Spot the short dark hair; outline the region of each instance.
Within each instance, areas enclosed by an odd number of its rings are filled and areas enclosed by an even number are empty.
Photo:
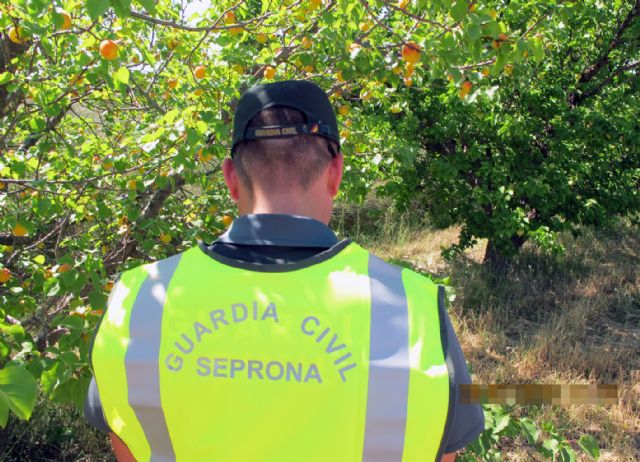
[[[307,189],[310,185],[322,172],[329,162],[332,156],[329,149],[330,142],[335,152],[339,150],[336,142],[317,135],[299,135],[290,138],[251,140],[246,140],[237,145],[233,159],[240,180],[252,193],[254,185],[259,184],[263,189],[274,192],[291,190],[292,186]],[[248,127],[254,127],[276,125],[293,125],[307,122],[303,113],[297,109],[281,106],[275,106],[261,111],[249,121]]]

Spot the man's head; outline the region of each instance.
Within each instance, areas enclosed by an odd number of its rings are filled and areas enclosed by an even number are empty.
[[[235,114],[232,153],[232,159],[226,159],[223,165],[224,176],[232,196],[237,202],[241,213],[287,213],[311,216],[327,223],[331,213],[333,199],[337,193],[342,174],[342,163],[336,117],[332,107],[325,93],[314,84],[304,81],[287,81],[253,87],[241,97]]]

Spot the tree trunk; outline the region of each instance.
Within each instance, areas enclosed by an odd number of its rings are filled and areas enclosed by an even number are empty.
[[[503,253],[496,247],[493,240],[489,239],[486,248],[483,260],[483,264],[490,267],[494,270],[504,269],[507,263],[507,259]]]
[[[483,260],[483,264],[488,266],[495,270],[501,270],[505,269],[510,261],[510,257],[501,252],[492,239],[488,240]],[[526,240],[524,237],[515,235],[510,238],[514,250],[519,251]]]

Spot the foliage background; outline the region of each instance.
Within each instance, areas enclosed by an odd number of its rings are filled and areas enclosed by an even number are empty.
[[[326,89],[339,113],[346,168],[341,204],[362,203],[373,190],[418,220],[437,228],[457,227],[458,235],[443,251],[450,258],[486,239],[485,264],[500,274],[528,240],[555,253],[563,252],[562,233],[582,234],[586,226],[609,229],[622,216],[635,217],[640,205],[639,133],[640,1],[433,0],[391,1],[303,0],[218,2],[188,18],[183,3],[166,0],[90,0],[84,1],[0,0],[0,298],[0,424],[6,424],[10,414],[25,419],[31,415],[38,391],[58,403],[81,405],[90,377],[86,347],[118,271],[179,252],[201,239],[213,240],[228,224],[234,211],[219,176],[220,161],[228,153],[231,116],[240,93],[254,83],[291,78],[312,79]],[[107,38],[118,43],[118,57],[107,61],[98,48]],[[409,43],[420,50],[415,63],[401,51]],[[204,66],[205,78],[196,78],[196,67]]]

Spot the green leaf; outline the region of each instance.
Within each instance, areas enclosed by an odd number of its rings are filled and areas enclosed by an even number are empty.
[[[544,56],[544,48],[542,40],[536,40],[532,43],[531,47],[533,52],[533,56],[536,63],[540,63],[543,60]]]
[[[466,15],[468,11],[468,2],[465,0],[457,0],[452,7],[451,11],[451,15],[455,21],[461,21]]]
[[[534,422],[527,418],[521,418],[520,421],[520,425],[523,433],[526,437],[530,444],[535,444],[539,435],[539,430]]]
[[[179,110],[178,109],[174,109],[169,111],[163,116],[163,120],[167,122],[169,124],[173,124],[176,118],[179,114]]]
[[[34,117],[30,119],[29,124],[32,130],[36,131],[40,131],[44,130],[46,126],[46,122],[43,118],[39,117]]]
[[[87,10],[91,19],[95,20],[99,18],[103,14],[106,12],[110,5],[109,0],[87,0],[86,4]]]
[[[37,255],[37,256],[33,258],[33,261],[41,265],[45,263],[46,259],[47,258],[43,255]]]
[[[155,0],[136,0],[137,2],[145,8],[145,10],[151,14],[155,13]]]
[[[466,32],[470,39],[474,41],[479,39],[481,37],[482,31],[480,25],[474,22],[473,22],[471,23],[470,23],[466,30]]]
[[[501,431],[507,427],[510,421],[510,416],[508,415],[504,415],[497,423],[493,429],[493,433],[498,435]]]
[[[549,450],[554,453],[558,452],[559,447],[559,443],[557,439],[551,438],[552,439],[547,439],[543,441],[542,445],[544,448]]]
[[[12,73],[7,71],[7,72],[0,73],[0,85],[4,85],[12,81],[13,79],[13,75]]]
[[[24,369],[17,366],[11,365],[0,370],[0,426],[6,425],[6,416],[9,409],[19,418],[23,420],[28,420],[36,403],[37,386],[36,382],[32,375]]]
[[[44,371],[41,375],[40,382],[43,388],[44,393],[48,395],[52,393],[59,382],[57,374],[58,368],[60,363],[56,362],[50,369]]]
[[[25,332],[23,327],[19,324],[6,324],[0,320],[0,333],[4,334],[9,335],[14,338],[17,342],[21,342],[24,338]]]
[[[567,446],[565,446],[560,449],[558,460],[560,462],[576,462],[576,455],[575,451],[571,448]]]
[[[80,379],[75,380],[70,383],[71,399],[78,409],[82,409],[85,401],[90,383],[90,378],[84,377],[78,378]]]
[[[72,331],[75,330],[82,330],[84,326],[84,320],[80,316],[70,315],[64,318],[60,323],[61,326],[69,327]]]
[[[0,401],[0,428],[4,428],[5,427],[8,420],[9,413],[9,409],[7,405],[1,400]]]
[[[126,85],[128,85],[129,81],[130,73],[127,67],[121,67],[116,71],[114,72],[113,76],[114,80],[120,81],[122,83]]]
[[[107,297],[104,293],[96,291],[89,292],[89,301],[92,309],[97,310],[101,309],[104,310],[106,306]]]
[[[130,16],[130,10],[131,0],[111,0],[111,3],[118,17],[123,18]]]
[[[198,142],[202,141],[203,137],[200,133],[193,129],[187,129],[187,144],[191,146],[195,146]]]
[[[594,460],[598,460],[600,454],[599,449],[599,445],[597,441],[593,436],[589,435],[582,435],[578,441],[578,444],[583,451],[590,457]]]

